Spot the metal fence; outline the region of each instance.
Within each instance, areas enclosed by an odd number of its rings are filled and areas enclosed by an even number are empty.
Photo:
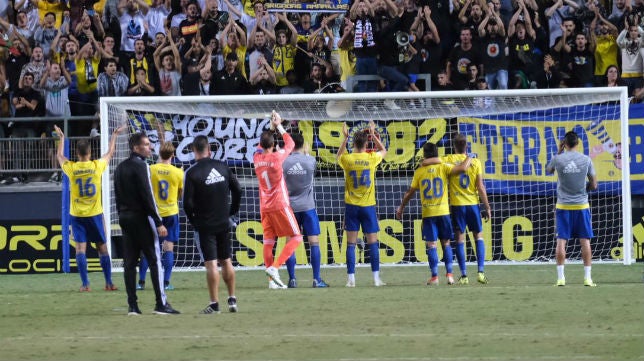
[[[5,184],[49,181],[56,182],[60,181],[60,168],[56,159],[56,153],[58,145],[58,139],[53,131],[53,125],[56,124],[62,128],[65,134],[69,134],[75,122],[98,121],[98,117],[77,116],[64,118],[58,117],[10,118],[3,118],[0,122],[0,183]],[[89,141],[92,147],[92,156],[95,160],[100,155],[100,138],[88,136],[70,137],[70,154],[75,154],[75,140],[85,139]],[[25,123],[33,124],[33,127],[25,126]],[[44,130],[36,132],[35,127]]]

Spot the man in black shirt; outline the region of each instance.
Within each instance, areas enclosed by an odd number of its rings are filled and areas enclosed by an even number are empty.
[[[479,73],[481,73],[481,62],[478,48],[472,43],[472,30],[468,27],[462,27],[460,30],[460,44],[452,49],[448,58],[446,68],[447,74],[450,81],[457,90],[462,90],[466,89],[467,81],[467,68],[470,63],[472,63],[479,67]]]
[[[136,288],[137,267],[141,251],[147,258],[156,299],[155,314],[179,314],[180,312],[173,309],[167,301],[165,293],[161,285],[163,281],[158,272],[161,268],[158,236],[166,236],[167,232],[157,211],[152,191],[149,167],[145,160],[151,155],[150,142],[147,136],[143,133],[135,133],[129,138],[130,157],[119,164],[116,169],[114,177],[115,199],[123,236],[124,279],[128,298],[128,315],[136,315],[141,314],[137,301]]]
[[[222,270],[222,276],[228,288],[228,306],[230,312],[237,312],[237,304],[235,294],[235,275],[231,257],[231,242],[229,228],[229,217],[235,215],[239,209],[242,189],[240,185],[226,163],[211,158],[210,145],[206,136],[201,135],[194,138],[192,149],[195,155],[196,163],[186,171],[183,202],[186,215],[189,221],[195,228],[199,236],[199,248],[204,260],[207,276],[207,282],[210,298],[210,304],[200,313],[205,314],[219,313],[218,292],[219,282],[218,259],[221,264]],[[232,199],[229,204],[229,193]]]
[[[237,54],[233,51],[226,56],[224,69],[215,73],[211,82],[211,86],[214,86],[214,95],[242,95],[248,93],[248,81],[237,68],[238,60]]]

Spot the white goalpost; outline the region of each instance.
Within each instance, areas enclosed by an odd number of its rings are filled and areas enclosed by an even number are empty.
[[[118,243],[121,234],[114,202],[112,175],[117,164],[129,156],[127,137],[134,132],[145,132],[153,143],[153,164],[157,160],[159,147],[158,124],[163,128],[165,140],[173,143],[177,149],[174,164],[185,169],[195,160],[189,146],[196,135],[206,135],[210,141],[214,158],[226,161],[237,175],[244,190],[238,224],[233,231],[233,263],[240,267],[262,266],[262,230],[260,221],[257,182],[254,175],[252,160],[261,132],[268,128],[270,112],[275,109],[282,115],[287,129],[301,132],[317,160],[315,194],[321,225],[320,246],[323,264],[344,264],[346,248],[343,235],[344,185],[343,173],[334,159],[341,142],[342,123],[346,122],[352,134],[365,128],[371,119],[389,151],[376,176],[377,209],[380,220],[380,259],[383,264],[425,263],[427,259],[421,233],[420,207],[417,200],[411,200],[403,220],[395,220],[395,211],[422,157],[422,145],[426,142],[436,143],[442,155],[451,153],[451,139],[458,132],[467,136],[470,152],[480,158],[492,211],[492,221],[483,224],[487,262],[553,262],[555,253],[554,207],[556,198],[556,175],[545,174],[545,166],[556,152],[560,140],[567,131],[574,130],[580,135],[580,150],[592,158],[598,175],[599,189],[590,193],[592,224],[596,236],[591,242],[594,260],[629,264],[633,261],[628,129],[628,102],[626,88],[589,88],[581,89],[433,92],[308,94],[275,96],[259,95],[237,96],[135,97],[100,98],[102,151],[106,151],[109,137],[115,127],[127,122],[130,133],[119,136],[115,153],[103,182],[103,200],[109,241]],[[202,267],[194,241],[194,232],[181,211],[181,238],[175,249],[175,267],[182,269]],[[573,239],[568,246],[569,260],[581,261],[580,243]],[[308,247],[305,241],[296,252],[298,265],[308,265]],[[465,246],[468,261],[475,261],[474,242],[470,235]],[[368,250],[359,248],[358,262],[368,262]],[[117,252],[112,259],[116,267],[123,265]],[[398,107],[390,107],[392,99]]]

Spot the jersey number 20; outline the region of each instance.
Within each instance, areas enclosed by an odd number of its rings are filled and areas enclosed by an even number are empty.
[[[443,194],[443,180],[440,178],[435,178],[431,179],[424,179],[420,182],[423,188],[423,196],[425,199],[440,198]]]

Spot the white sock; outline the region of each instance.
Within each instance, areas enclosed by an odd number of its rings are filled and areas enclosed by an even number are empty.
[[[558,279],[565,279],[564,272],[564,265],[557,265],[557,275]]]
[[[592,279],[591,276],[591,266],[584,266],[584,279]]]
[[[355,282],[355,275],[353,272],[352,274],[348,274],[348,281]]]
[[[374,280],[379,280],[379,271],[373,271],[373,276]]]

